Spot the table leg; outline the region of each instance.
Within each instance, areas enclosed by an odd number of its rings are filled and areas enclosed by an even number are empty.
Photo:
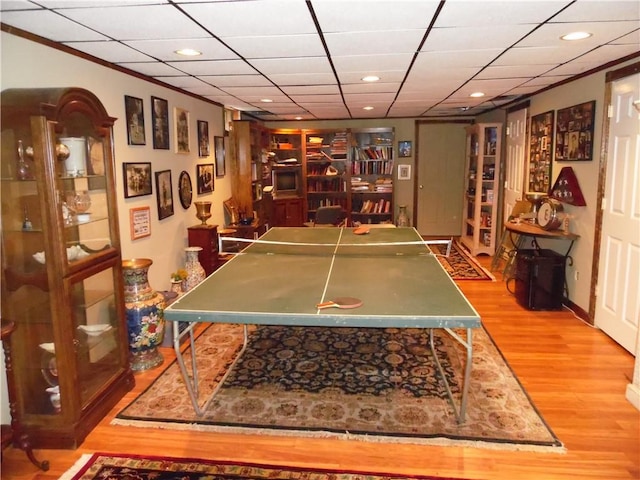
[[[434,329],[429,329],[429,346],[440,378],[445,388],[448,398],[458,422],[462,425],[465,421],[468,393],[472,367],[473,348],[472,335],[472,328],[466,328],[466,340],[461,337],[451,329],[445,328],[444,330],[466,348],[466,361],[459,410],[456,405],[450,387],[439,359],[435,350],[433,333]]]

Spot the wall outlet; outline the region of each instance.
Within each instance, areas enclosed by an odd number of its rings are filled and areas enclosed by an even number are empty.
[[[579,279],[579,272],[580,271],[576,270],[574,272],[574,277],[575,281],[578,281]]]

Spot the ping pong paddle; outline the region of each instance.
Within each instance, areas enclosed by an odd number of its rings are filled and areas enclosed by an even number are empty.
[[[319,309],[331,308],[333,307],[343,309],[347,309],[356,308],[362,306],[363,304],[362,300],[352,297],[340,297],[333,300],[320,303],[315,306]]]
[[[370,231],[369,227],[362,226],[355,229],[354,229],[353,233],[357,235],[362,235],[370,233]]]

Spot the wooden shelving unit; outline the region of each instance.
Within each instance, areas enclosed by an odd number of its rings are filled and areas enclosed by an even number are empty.
[[[465,177],[466,187],[463,205],[463,220],[461,241],[474,256],[480,254],[493,255],[496,247],[496,230],[498,203],[500,159],[501,148],[502,126],[497,123],[483,123],[467,127],[467,136]]]

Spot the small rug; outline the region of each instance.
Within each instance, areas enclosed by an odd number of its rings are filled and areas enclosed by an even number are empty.
[[[449,257],[445,256],[446,254],[447,245],[438,245],[440,244],[429,245],[429,248],[436,254],[438,259],[445,269],[454,280],[490,280],[495,281],[495,277],[478,263],[474,258],[469,255],[459,242],[453,241]]]
[[[268,465],[187,458],[179,458],[102,453],[83,455],[75,465],[61,476],[59,480],[133,480],[244,480],[358,480],[399,480],[403,479],[428,480],[462,480],[449,477],[421,476],[410,476],[379,473],[321,469],[312,469],[274,465]]]
[[[474,358],[468,401],[466,422],[462,425],[457,422],[430,356],[427,332],[423,329],[373,329],[263,326],[252,328],[247,349],[228,376],[202,417],[195,414],[176,363],[171,364],[151,386],[116,416],[112,423],[148,427],[302,436],[331,437],[380,442],[480,446],[492,448],[563,451],[562,445],[541,417],[488,334],[481,328],[474,330]],[[200,378],[199,389],[201,406],[225,373],[241,344],[242,326],[215,323],[196,340]],[[444,331],[436,330],[435,347],[455,397],[459,401],[466,350]]]

